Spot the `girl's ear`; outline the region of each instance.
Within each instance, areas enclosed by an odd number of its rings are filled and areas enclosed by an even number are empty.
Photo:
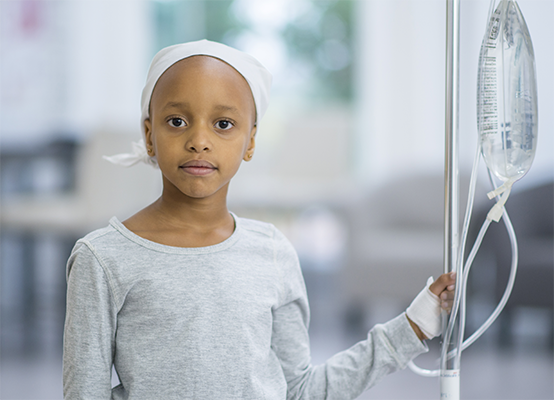
[[[250,161],[252,158],[254,153],[255,147],[255,138],[257,131],[257,127],[255,124],[250,134],[250,137],[247,149],[243,158],[244,161]]]
[[[152,127],[150,119],[145,119],[144,123],[145,139],[145,144],[148,156],[154,156],[155,154],[153,142],[152,137]]]

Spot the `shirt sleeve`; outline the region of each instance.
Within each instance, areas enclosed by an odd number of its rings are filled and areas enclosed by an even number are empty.
[[[63,385],[64,399],[111,399],[111,375],[115,345],[116,317],[117,313],[109,280],[101,264],[91,248],[82,242],[78,242],[69,258],[67,266],[67,297],[66,316],[64,332],[63,369]]]
[[[308,332],[309,316],[309,308],[304,283],[295,252],[294,255],[281,256],[281,262],[290,263],[286,270],[288,290],[286,301],[273,312],[274,321],[273,325],[272,348],[279,359],[287,382],[287,399],[338,399],[342,400],[355,398],[389,374],[407,366],[408,362],[416,356],[427,351],[427,346],[418,339],[404,313],[385,324],[376,325],[369,333],[366,340],[361,341],[345,351],[338,353],[321,365],[313,366],[310,361],[310,349]]]

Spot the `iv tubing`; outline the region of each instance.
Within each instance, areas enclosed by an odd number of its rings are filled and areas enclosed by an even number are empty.
[[[503,295],[499,303],[493,312],[480,328],[475,331],[469,338],[462,342],[463,338],[463,331],[465,327],[465,297],[466,287],[470,269],[481,244],[485,234],[492,221],[488,219],[485,220],[481,228],[477,239],[467,260],[463,273],[462,280],[455,286],[460,287],[461,294],[459,295],[464,299],[460,305],[460,318],[464,320],[460,325],[460,333],[458,336],[458,343],[457,347],[446,355],[448,360],[455,356],[459,359],[461,352],[475,342],[490,326],[497,318],[505,306],[511,294],[517,273],[518,261],[518,249],[517,240],[513,226],[507,212],[504,208],[502,218],[503,219],[510,239],[512,255],[511,269],[507,285]],[[420,375],[430,377],[439,376],[441,370],[429,370],[423,369],[417,366],[411,361],[408,365],[412,371]],[[455,315],[451,314],[451,321],[455,320]]]
[[[463,334],[465,330],[467,285],[469,274],[469,272],[475,257],[485,235],[492,221],[486,218],[481,228],[475,243],[468,257],[463,273],[461,288],[460,303],[460,309],[459,328],[457,340],[457,352],[456,357],[458,360],[458,365],[461,355],[463,342]]]
[[[506,289],[499,303],[491,315],[478,330],[462,343],[465,325],[466,311],[465,297],[469,272],[486,232],[492,221],[488,218],[484,221],[474,245],[463,266],[463,254],[465,250],[474,201],[481,150],[480,144],[475,155],[470,182],[460,248],[458,271],[460,271],[456,287],[454,303],[450,316],[448,326],[445,331],[444,342],[449,341],[454,329],[454,325],[459,309],[460,313],[460,323],[457,347],[447,354],[444,345],[441,355],[443,362],[456,356],[458,365],[461,353],[481,336],[497,318],[507,302],[511,293],[514,284],[517,271],[518,257],[518,251],[517,240],[513,226],[506,210],[502,207],[502,216],[510,239],[512,254],[511,270]],[[411,360],[409,366],[412,371],[420,375],[430,377],[439,376],[441,370],[428,370],[419,367]],[[492,187],[495,188],[490,169],[488,172]]]
[[[464,265],[463,261],[471,217],[475,195],[479,163],[482,149],[480,140],[476,148],[470,180],[468,197],[462,233],[462,239],[460,243],[460,247],[458,257],[457,271],[459,272],[458,280],[463,274]],[[447,328],[445,329],[443,337],[445,338],[445,342],[449,341],[452,334],[460,303],[460,285],[456,285],[454,304],[453,310],[451,312]],[[494,11],[495,0],[491,0],[489,7],[487,19],[487,25]],[[485,83],[481,82],[481,86]]]
[[[482,148],[480,140],[477,146],[471,173],[470,178],[469,190],[467,200],[465,215],[462,232],[462,239],[460,243],[460,247],[458,257],[457,271],[459,272],[459,276],[463,275],[464,266],[463,262],[469,229],[473,207],[478,173],[478,169]],[[456,285],[454,304],[453,310],[451,312],[448,326],[444,331],[445,342],[449,341],[452,334],[460,303],[460,290],[459,285]],[[494,11],[495,0],[491,0],[489,7],[487,19],[487,26]],[[488,171],[492,186],[494,187],[490,171]],[[481,82],[481,86],[485,83]]]
[[[461,350],[465,349],[481,336],[496,319],[505,306],[511,294],[517,273],[518,263],[518,247],[516,235],[513,226],[506,210],[505,209],[502,218],[504,222],[510,239],[512,251],[512,260],[510,274],[505,291],[498,305],[491,315],[479,329],[467,339],[464,342]]]
[[[477,179],[479,162],[481,151],[481,147],[477,145],[476,153],[474,159],[470,181],[468,197],[466,208],[462,234],[462,238],[458,260],[462,261],[469,228],[470,218],[472,211],[474,202]],[[444,338],[450,338],[454,328],[454,324],[453,321],[455,320],[460,302],[460,285],[456,284],[455,297],[449,320],[448,326],[445,330]],[[413,361],[410,361],[408,365],[412,371],[422,376],[432,377],[439,376],[440,372],[439,370],[429,370],[418,367]],[[458,270],[461,271],[460,266],[458,266]]]
[[[464,268],[463,261],[471,217],[474,202],[477,183],[478,169],[481,151],[481,146],[478,144],[474,158],[474,159],[470,181],[468,196],[462,233],[462,238],[459,251],[457,268],[458,274],[457,280],[460,281],[461,277],[463,277]],[[458,312],[461,300],[465,294],[464,286],[457,284],[456,287],[454,301],[447,327],[443,336],[444,338],[444,342],[449,342],[454,329],[455,322]],[[445,355],[446,349],[442,348],[442,353],[443,360],[446,360]]]

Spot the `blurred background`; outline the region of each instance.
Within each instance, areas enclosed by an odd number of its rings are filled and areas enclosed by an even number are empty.
[[[61,399],[61,361],[65,298],[65,263],[75,241],[90,231],[104,226],[113,214],[122,221],[156,199],[162,187],[159,172],[143,164],[127,169],[111,165],[100,157],[129,151],[140,135],[140,95],[150,60],[159,49],[175,43],[205,38],[223,42],[255,55],[274,75],[271,105],[258,130],[256,154],[252,162],[244,164],[231,186],[228,205],[237,215],[272,222],[288,236],[299,252],[312,310],[311,337],[314,364],[366,337],[368,328],[402,313],[430,276],[442,274],[446,2],[442,0],[385,0],[331,1],[297,0],[171,1],[0,0],[0,125],[1,399]],[[520,242],[520,267],[512,298],[500,319],[462,357],[462,397],[469,399],[554,399],[553,324],[554,40],[554,3],[550,0],[519,0],[519,4],[528,25],[535,49],[539,99],[539,134],[537,154],[530,173],[516,185],[507,206]],[[460,173],[462,184],[462,211],[477,139],[475,102],[478,56],[490,2],[483,0],[461,1],[461,36]],[[504,290],[510,261],[509,242],[502,224],[493,225],[471,272],[467,335],[471,333],[488,317]],[[438,380],[419,377],[407,370],[392,375],[360,398],[367,399],[438,399]],[[492,204],[486,197],[489,185],[482,167],[473,228],[477,229]],[[440,340],[430,342],[431,352],[416,361],[424,367],[435,368]]]

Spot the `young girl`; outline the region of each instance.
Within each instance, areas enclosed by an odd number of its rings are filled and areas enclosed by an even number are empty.
[[[135,153],[109,158],[126,166],[142,160],[160,167],[164,190],[158,200],[122,223],[114,217],[107,227],[91,233],[77,242],[67,265],[68,296],[64,341],[64,398],[71,399],[353,399],[388,373],[405,367],[409,360],[427,349],[422,340],[440,334],[440,309],[452,307],[454,276],[444,275],[424,289],[405,313],[369,332],[367,339],[336,355],[320,366],[311,365],[308,332],[309,311],[306,291],[296,253],[285,237],[270,224],[239,218],[227,210],[226,199],[229,183],[243,161],[249,161],[254,153],[257,125],[267,107],[271,76],[254,58],[224,45],[203,40],[169,47],[159,52],[153,60],[142,97],[143,142],[135,146]],[[112,365],[122,384],[111,388]]]

